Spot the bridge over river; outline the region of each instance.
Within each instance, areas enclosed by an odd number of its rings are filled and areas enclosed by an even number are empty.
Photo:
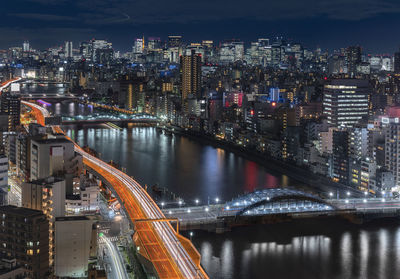
[[[283,221],[299,218],[306,218],[336,216],[341,216],[349,219],[355,222],[362,222],[371,219],[400,216],[400,200],[388,198],[371,198],[367,197],[363,198],[343,199],[323,199],[314,195],[297,190],[288,188],[276,188],[260,190],[239,197],[229,202],[222,204],[164,209],[164,214],[169,218],[177,218],[181,230],[201,229],[210,231],[223,232],[229,230],[235,226],[241,226],[259,223],[267,223]]]

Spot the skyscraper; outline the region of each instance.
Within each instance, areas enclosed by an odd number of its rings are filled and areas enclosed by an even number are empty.
[[[398,117],[393,119],[388,119],[388,122],[384,130],[385,132],[385,165],[387,169],[393,173],[394,181],[396,186],[400,185],[400,143],[399,139],[400,133],[400,126]]]
[[[332,127],[338,127],[342,126],[346,127],[350,127],[367,120],[369,109],[368,107],[369,103],[369,95],[371,92],[369,85],[368,80],[352,79],[335,79],[325,85],[323,99],[323,114],[327,117],[328,123]]]
[[[26,51],[24,52],[30,51],[30,46],[29,41],[24,41],[23,44],[23,51]]]
[[[349,74],[353,75],[356,73],[357,69],[357,64],[358,66],[361,62],[361,47],[359,46],[351,46],[346,49],[346,60]]]
[[[17,126],[20,124],[20,100],[19,98],[16,94],[8,92],[7,93],[3,93],[1,97],[1,103],[0,112],[8,116],[8,131],[15,131]]]
[[[396,73],[400,73],[400,50],[394,54],[394,72]]]
[[[182,36],[178,36],[172,35],[170,36],[168,36],[168,46],[169,48],[176,47],[181,47],[182,45]]]
[[[195,97],[200,97],[201,91],[201,55],[197,54],[192,50],[191,55],[182,55],[180,58],[180,63],[181,85],[181,90],[182,102],[185,102],[189,94],[191,94]]]
[[[73,56],[73,43],[71,41],[67,41],[66,40],[64,49],[65,57],[68,58],[72,58]]]

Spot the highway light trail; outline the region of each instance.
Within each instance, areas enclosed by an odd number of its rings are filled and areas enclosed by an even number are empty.
[[[192,245],[189,252],[183,246],[171,225],[166,222],[153,222],[142,224],[136,224],[135,229],[141,241],[135,243],[140,249],[144,249],[149,259],[153,264],[159,278],[209,278],[199,264],[201,263],[196,264],[194,258],[201,257]],[[164,215],[157,205],[142,187],[141,185],[128,175],[84,151],[80,146],[75,143],[75,151],[82,155],[84,165],[98,173],[101,176],[111,185],[117,194],[127,214],[133,223],[139,219],[165,219]],[[40,111],[41,116],[40,121],[44,124],[44,118],[50,116],[46,109],[36,104],[24,101],[22,103],[32,108],[35,112],[37,118]],[[63,133],[63,130],[58,126],[53,126],[53,131],[57,133]]]

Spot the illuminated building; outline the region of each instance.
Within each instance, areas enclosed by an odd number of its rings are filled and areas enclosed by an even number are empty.
[[[333,130],[332,138],[332,142],[333,170],[333,180],[340,183],[347,184],[349,176],[349,159],[348,152],[349,154],[348,137],[348,131],[344,130]]]
[[[178,48],[182,46],[182,36],[170,35],[172,36],[168,36],[168,46],[169,48],[178,47]]]
[[[20,265],[29,273],[29,278],[38,279],[48,278],[49,274],[49,223],[45,215],[40,211],[26,208],[11,206],[2,206],[0,209],[0,241],[3,245],[0,245],[0,258],[15,258]]]
[[[357,71],[357,67],[361,62],[361,47],[359,46],[351,46],[346,49],[346,60],[349,74],[354,75]]]
[[[8,115],[8,131],[15,131],[17,127],[20,123],[20,100],[19,98],[16,94],[8,92],[7,93],[3,93],[1,96],[1,113],[4,114]]]
[[[382,121],[384,126],[385,136],[385,165],[387,169],[393,173],[395,185],[398,186],[400,185],[400,127],[399,118],[383,118]]]
[[[395,51],[394,58],[394,72],[396,73],[400,73],[400,51],[396,52]]]
[[[73,56],[73,43],[71,41],[67,41],[66,40],[64,49],[65,57],[68,58],[72,58]]]
[[[54,260],[54,223],[56,217],[63,217],[65,214],[65,197],[66,195],[65,180],[59,178],[49,177],[48,178],[34,181],[22,184],[22,207],[28,208],[42,211],[46,216],[49,222],[49,264],[52,268]]]
[[[366,121],[368,117],[369,107],[369,95],[371,92],[369,85],[368,80],[352,79],[335,79],[325,85],[323,99],[323,114],[327,117],[329,126],[338,127],[343,126],[347,128]]]
[[[26,52],[30,51],[30,45],[29,41],[24,41],[23,44],[23,51]]]
[[[180,58],[180,67],[181,87],[181,91],[182,103],[185,103],[188,97],[189,93],[198,98],[201,94],[201,56],[197,54],[192,50],[191,55],[182,55]]]

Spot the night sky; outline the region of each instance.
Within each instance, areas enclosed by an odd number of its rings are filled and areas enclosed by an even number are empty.
[[[71,40],[75,43],[92,38],[107,39],[112,41],[116,50],[126,51],[130,50],[134,38],[144,36],[156,36],[166,40],[168,35],[183,35],[186,41],[200,41],[204,39],[220,40],[238,38],[246,42],[255,41],[260,37],[270,38],[281,36],[303,43],[307,47],[313,49],[318,46],[324,49],[333,49],[355,44],[362,45],[366,52],[383,53],[393,53],[400,45],[400,0],[394,0],[212,0],[49,0],[8,0],[2,2],[2,12],[0,30],[2,35],[0,43],[0,49],[21,44],[23,40],[29,40],[33,48],[41,49],[62,44],[66,40]]]

